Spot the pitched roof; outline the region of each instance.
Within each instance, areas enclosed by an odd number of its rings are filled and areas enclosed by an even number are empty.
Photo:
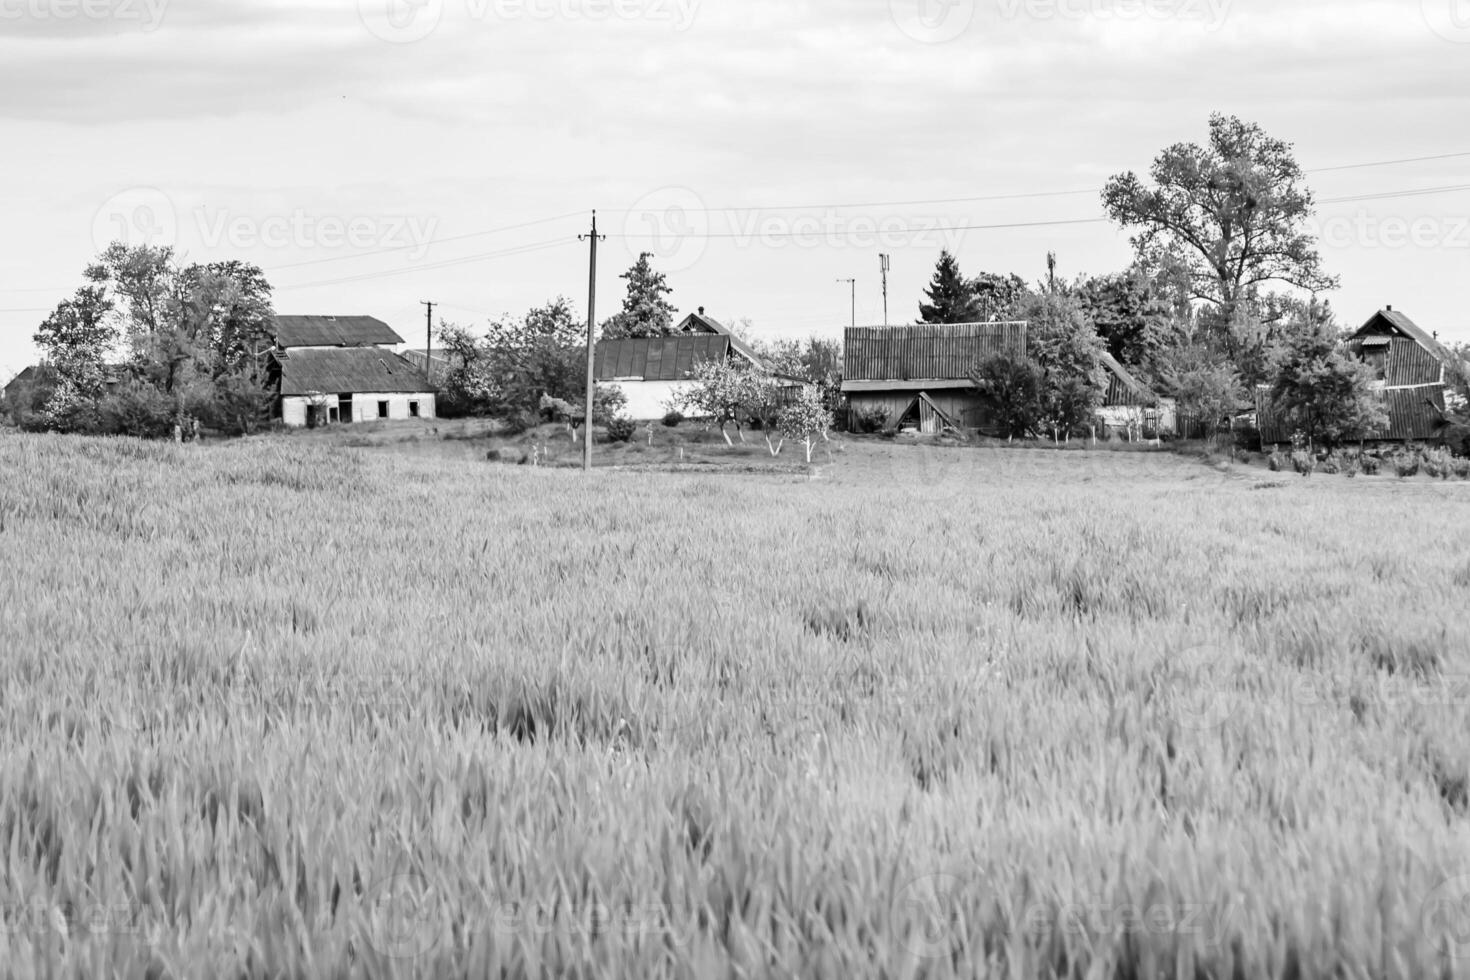
[[[675,329],[675,333],[692,334],[712,334],[728,337],[733,348],[742,356],[755,365],[764,367],[762,361],[753,349],[719,321],[705,314],[702,309],[697,312],[689,314]]]
[[[1453,359],[1448,350],[1436,340],[1432,334],[1416,324],[1413,320],[1401,312],[1390,309],[1385,309],[1378,312],[1351,336],[1357,338],[1383,333],[1385,327],[1389,333],[1395,333],[1410,338],[1443,360],[1449,361]]]
[[[420,371],[403,358],[389,351],[373,347],[355,347],[336,349],[306,349],[283,352],[275,356],[281,371],[280,393],[285,396],[319,393],[396,392],[431,392],[435,390]]]
[[[1154,404],[1157,400],[1150,389],[1129,372],[1124,366],[1104,350],[1099,356],[1100,363],[1110,376],[1106,392],[1105,403],[1134,405],[1141,404]]]
[[[1027,324],[1022,321],[955,324],[921,324],[909,326],[847,328],[844,337],[844,363],[846,379],[852,381],[906,381],[924,379],[947,380],[966,380],[975,364],[998,354],[1025,355],[1027,351]]]
[[[351,347],[377,345],[397,345],[405,342],[386,323],[372,316],[279,315],[273,317],[275,337],[278,345],[284,348],[301,347]]]
[[[692,376],[695,365],[704,361],[719,361],[729,358],[733,339],[724,335],[696,333],[652,338],[629,338],[598,341],[594,358],[594,378],[598,381],[630,380],[663,381],[681,380]]]

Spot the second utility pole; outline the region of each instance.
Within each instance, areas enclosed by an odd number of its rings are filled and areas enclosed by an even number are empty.
[[[845,282],[851,285],[851,324],[855,329],[855,286],[856,278],[844,279],[840,278],[836,281],[840,283]]]
[[[432,384],[432,311],[436,303],[432,301],[421,301],[422,305],[426,305],[426,337],[425,360],[425,376]]]
[[[595,209],[592,213],[592,226],[590,235],[579,236],[579,240],[590,240],[589,303],[588,308],[585,411],[584,424],[584,444],[583,463],[584,471],[590,472],[591,467],[593,435],[592,430],[595,383],[594,374],[595,350],[595,317],[597,248],[600,237],[597,232]]]

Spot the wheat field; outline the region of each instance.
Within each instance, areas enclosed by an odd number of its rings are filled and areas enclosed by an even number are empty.
[[[197,447],[0,434],[0,850],[0,960],[14,977],[576,976],[701,977],[1406,977],[1470,975],[1470,548],[1470,483],[1270,475],[1163,454],[1036,452],[842,444],[819,473],[577,472],[272,437]]]

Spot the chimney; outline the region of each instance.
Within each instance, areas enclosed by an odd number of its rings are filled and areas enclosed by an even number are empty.
[[[1385,306],[1385,311],[1389,312],[1393,312],[1393,308],[1392,304],[1389,304]]]
[[[705,315],[705,308],[701,305],[698,309],[698,313],[701,317]]]

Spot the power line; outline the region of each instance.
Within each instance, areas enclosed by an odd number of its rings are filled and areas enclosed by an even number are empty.
[[[344,261],[407,250],[421,248],[516,230],[581,216],[584,212],[578,211],[517,224],[441,238],[431,239],[425,242],[415,243],[365,251],[343,256],[335,256],[274,266],[265,271],[281,270],[325,263]]]
[[[280,292],[392,277],[451,267],[496,258],[527,253],[569,244],[568,239],[556,239],[490,252],[477,254],[404,269],[362,274],[327,280],[272,287],[274,292]]]

